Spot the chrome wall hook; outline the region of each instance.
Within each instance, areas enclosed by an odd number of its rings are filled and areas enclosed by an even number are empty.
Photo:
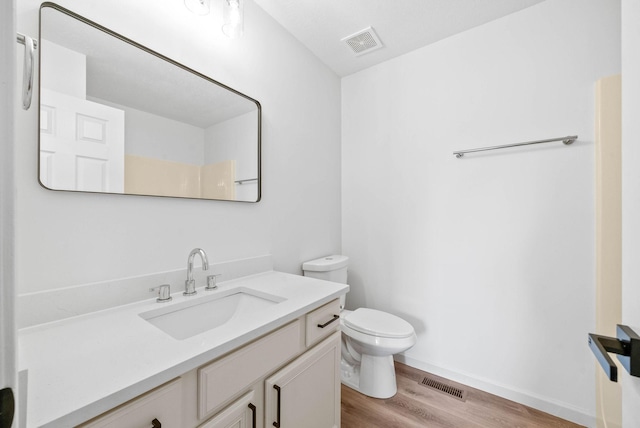
[[[23,109],[26,110],[30,109],[33,90],[33,81],[35,65],[35,50],[37,47],[37,42],[33,39],[18,32],[17,37],[17,42],[24,45],[25,49],[23,71],[23,89],[22,93]]]

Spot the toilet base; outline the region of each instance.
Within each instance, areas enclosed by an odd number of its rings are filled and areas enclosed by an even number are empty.
[[[397,388],[393,356],[374,356],[362,354],[360,364],[352,365],[343,360],[341,363],[341,380],[343,384],[363,394],[371,397],[384,399],[392,397],[396,394]]]

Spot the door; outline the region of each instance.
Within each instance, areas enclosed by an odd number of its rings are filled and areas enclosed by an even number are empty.
[[[341,345],[340,332],[335,332],[321,343],[307,352],[265,381],[265,426],[280,428],[338,428],[340,424],[340,379],[339,374]]]
[[[595,168],[596,184],[596,334],[615,338],[617,324],[621,324],[622,262],[622,205],[621,201],[622,189],[621,174],[621,76],[617,75],[600,79],[596,84]],[[622,424],[621,390],[620,383],[610,381],[604,371],[598,367],[596,373],[596,410],[597,428],[620,428]],[[620,366],[617,371],[621,374],[624,369]]]
[[[636,0],[622,0],[621,20],[622,26],[622,134],[623,138],[622,149],[622,262],[622,323],[633,328],[636,332],[640,331],[640,143],[640,33],[638,25],[640,21],[640,3]],[[640,423],[640,378],[629,376],[626,371],[622,371],[621,379],[622,393],[622,419],[624,428],[637,428]]]
[[[14,206],[13,200],[14,176],[13,148],[14,144],[14,118],[19,104],[15,96],[16,86],[16,35],[14,1],[1,1],[0,6],[0,77],[0,345],[0,428],[8,428],[15,425],[13,414],[15,409],[14,396],[16,389],[16,363],[15,358],[16,340],[14,309]]]
[[[58,92],[42,89],[41,94],[40,129],[40,180],[43,185],[51,189],[122,193],[124,189],[124,111],[114,108]]]

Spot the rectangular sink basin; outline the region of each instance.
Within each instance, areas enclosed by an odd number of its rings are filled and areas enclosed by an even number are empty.
[[[209,330],[217,328],[235,320],[253,316],[257,312],[286,300],[284,298],[250,289],[239,288],[222,292],[217,292],[209,296],[195,296],[188,301],[163,308],[156,309],[139,314],[145,320],[176,339],[181,340],[191,337]]]

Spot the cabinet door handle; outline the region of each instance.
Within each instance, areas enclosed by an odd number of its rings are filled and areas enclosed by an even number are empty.
[[[280,428],[280,422],[281,402],[281,389],[279,386],[275,385],[273,387],[277,392],[277,403],[276,418],[276,422],[273,422],[273,426],[277,428]]]
[[[251,409],[252,413],[252,428],[257,428],[256,423],[256,406],[251,403],[249,403],[248,406]]]
[[[161,422],[156,418],[154,418],[151,423],[152,423],[152,428],[161,428],[162,426]]]
[[[338,315],[333,315],[333,318],[325,323],[323,324],[317,324],[317,327],[321,328],[325,328],[326,327],[330,324],[339,319],[341,317]]]

